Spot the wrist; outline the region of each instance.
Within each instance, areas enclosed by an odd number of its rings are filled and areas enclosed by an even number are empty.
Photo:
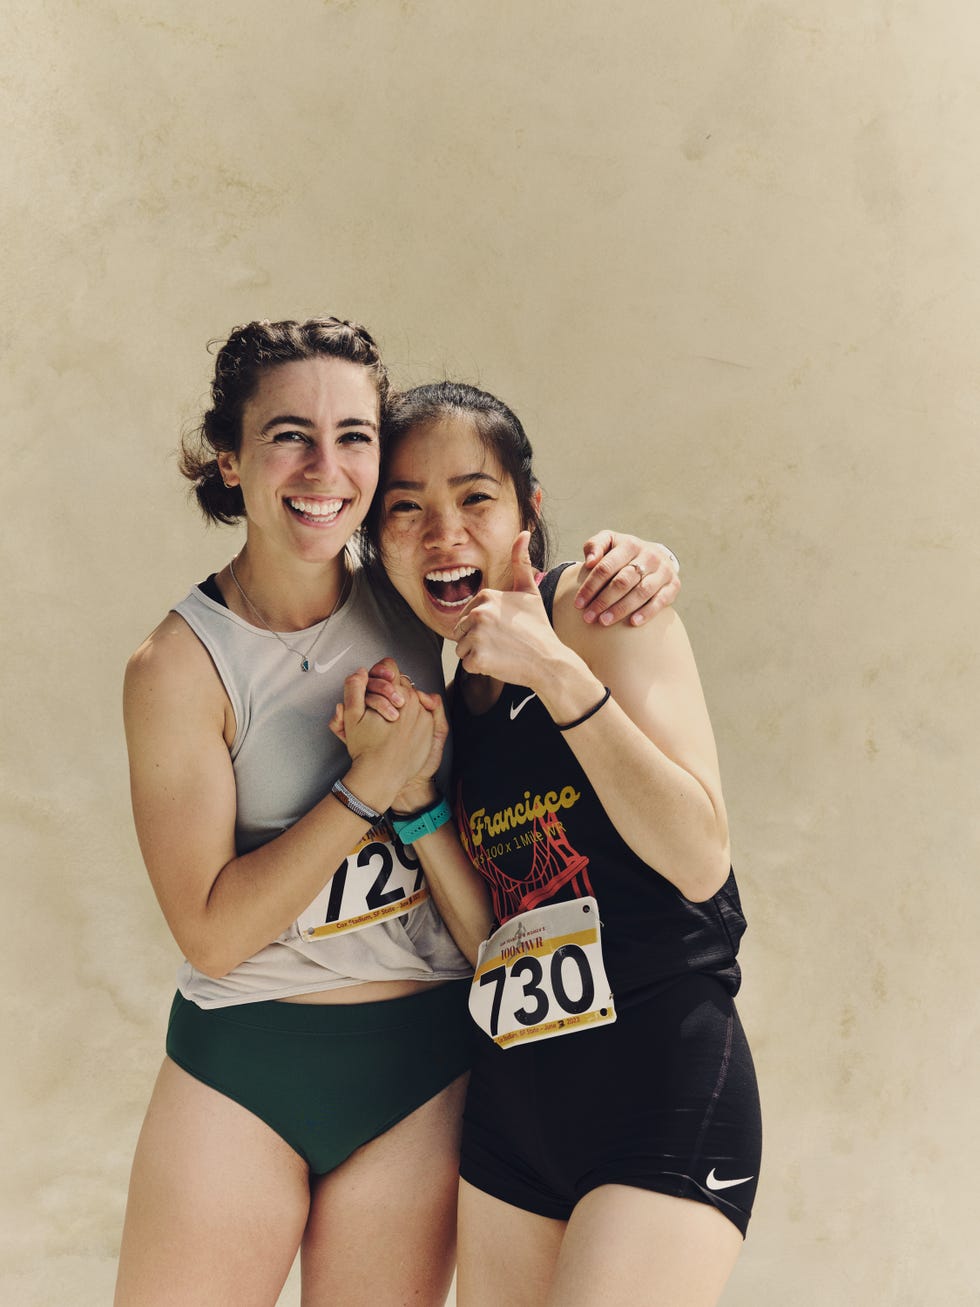
[[[386,812],[400,789],[403,782],[402,778],[387,774],[384,768],[374,763],[366,756],[354,760],[346,774],[341,778],[344,784],[366,805],[379,812]]]
[[[373,825],[379,822],[383,815],[383,810],[377,810],[373,805],[372,801],[364,799],[348,786],[345,778],[338,778],[332,785],[330,793],[337,802],[356,817]]]
[[[401,789],[392,802],[391,813],[394,818],[403,819],[416,816],[437,804],[442,797],[432,778],[422,781],[410,783]]]
[[[560,732],[564,733],[570,731],[586,722],[596,715],[605,705],[611,697],[611,690],[607,687],[603,687],[603,694],[591,707],[574,719],[555,724]]]
[[[447,801],[438,795],[436,801],[419,812],[399,818],[392,814],[391,823],[397,837],[404,844],[411,844],[432,833],[452,820],[452,812]]]
[[[544,692],[538,691],[539,698],[555,723],[570,722],[580,717],[592,707],[605,690],[605,686],[595,675],[583,660],[573,654],[574,661],[568,660],[554,669]]]

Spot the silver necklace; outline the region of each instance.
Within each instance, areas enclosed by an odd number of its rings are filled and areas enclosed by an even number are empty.
[[[285,640],[283,636],[273,628],[248,596],[237,577],[234,567],[234,558],[229,563],[231,578],[247,606],[269,632],[288,650],[300,659],[300,667],[303,672],[308,672],[311,667],[310,656],[333,615],[345,597],[350,577],[350,572],[347,565],[346,552],[343,556],[344,566],[344,577],[336,600],[330,611],[322,621],[311,643],[305,653]]]

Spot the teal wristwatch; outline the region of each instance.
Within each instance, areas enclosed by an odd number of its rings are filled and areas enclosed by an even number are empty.
[[[432,833],[451,820],[452,814],[449,804],[443,797],[436,802],[420,812],[399,818],[391,814],[391,825],[402,844],[411,844],[425,835]]]

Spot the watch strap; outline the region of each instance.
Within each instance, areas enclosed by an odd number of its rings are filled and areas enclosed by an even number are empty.
[[[451,808],[445,798],[441,798],[435,803],[418,813],[399,818],[392,814],[390,820],[396,835],[403,844],[410,844],[428,834],[432,833],[451,820],[452,816]]]

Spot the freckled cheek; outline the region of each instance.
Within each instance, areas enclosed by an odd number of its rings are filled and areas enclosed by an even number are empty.
[[[381,544],[383,552],[407,554],[417,543],[418,531],[416,525],[397,516],[386,519],[383,523],[381,531]]]

